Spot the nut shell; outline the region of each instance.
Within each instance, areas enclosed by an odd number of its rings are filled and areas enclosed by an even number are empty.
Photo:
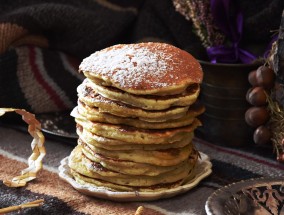
[[[257,106],[262,106],[266,104],[267,104],[267,96],[263,87],[254,87],[254,88],[248,91],[247,101],[252,105]]]
[[[263,87],[267,89],[269,89],[273,88],[274,85],[275,75],[273,70],[265,66],[260,66],[256,71],[256,77],[258,85]]]
[[[256,70],[254,70],[250,72],[248,76],[248,80],[251,85],[254,86],[258,86],[256,75]]]
[[[254,132],[253,138],[255,143],[259,145],[264,145],[270,143],[270,140],[272,136],[271,132],[267,127],[262,125],[263,126],[259,126]]]
[[[245,114],[245,119],[248,124],[253,127],[257,127],[261,125],[264,125],[268,120],[270,116],[268,110],[264,107],[252,107],[248,109]]]

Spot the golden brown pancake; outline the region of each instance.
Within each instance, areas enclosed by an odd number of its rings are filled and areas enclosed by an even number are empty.
[[[201,123],[197,118],[205,109],[195,104],[200,91],[200,86],[203,76],[200,64],[190,54],[171,45],[163,43],[139,43],[137,44],[120,44],[96,52],[83,60],[78,70],[87,77],[77,89],[78,95],[78,105],[71,113],[77,124],[78,144],[69,157],[69,163],[70,171],[76,181],[81,184],[91,188],[100,187],[116,191],[143,191],[148,192],[164,190],[179,186],[193,176],[194,170],[199,155],[192,143],[194,131]]]
[[[166,144],[174,142],[179,141],[187,134],[194,131],[197,127],[201,125],[200,121],[196,118],[191,125],[177,128],[169,129],[154,130],[148,129],[140,129],[129,126],[94,122],[87,120],[81,116],[75,118],[76,123],[83,127],[85,129],[99,136],[105,137],[107,138],[119,140],[130,143],[137,144]]]
[[[146,175],[153,176],[158,175],[162,173],[168,172],[178,168],[184,168],[191,169],[195,166],[198,156],[198,154],[196,150],[193,151],[190,156],[188,160],[183,161],[176,165],[168,166],[162,166],[144,163],[139,163],[130,161],[115,159],[101,155],[102,154],[92,152],[90,148],[89,150],[86,145],[81,149],[81,150],[86,157],[92,161],[99,163],[106,168],[111,170],[120,172],[125,174],[134,175]],[[81,148],[81,145],[76,146]]]
[[[85,84],[89,86],[101,95],[106,98],[117,101],[147,110],[163,110],[169,108],[173,106],[187,106],[193,104],[196,100],[199,94],[200,90],[200,86],[197,84],[193,84],[186,88],[186,89],[183,93],[175,95],[161,96],[153,95],[155,96],[149,95],[138,95],[127,93],[116,88],[98,85],[87,79],[86,78],[83,84]]]
[[[116,45],[96,52],[83,60],[79,67],[79,71],[83,72],[85,76],[101,85],[114,87],[131,94],[154,95],[164,95],[179,94],[185,91],[188,86],[194,83],[198,84],[202,81],[203,75],[201,67],[197,60],[187,52],[166,43],[151,43],[123,44]]]
[[[124,150],[116,151],[106,150],[102,148],[95,147],[92,145],[85,143],[80,139],[79,142],[83,148],[83,153],[85,149],[92,154],[100,154],[104,156],[109,158],[114,159],[129,161],[140,163],[152,164],[159,166],[171,166],[176,165],[188,159],[190,155],[193,151],[193,146],[191,143],[181,148],[173,148],[161,150],[154,150],[150,151],[142,150]]]
[[[172,183],[164,184],[159,184],[151,186],[133,186],[121,185],[109,182],[106,181],[85,176],[71,169],[71,173],[76,181],[76,182],[80,184],[91,188],[96,187],[101,187],[108,190],[117,191],[131,191],[150,192],[156,192],[166,190],[177,187],[183,183],[183,179]]]
[[[186,126],[191,124],[194,120],[194,118],[201,114],[204,110],[202,106],[198,108],[193,107],[189,109],[185,116],[182,117],[178,119],[169,120],[164,122],[150,122],[139,120],[140,119],[121,117],[117,116],[107,113],[103,113],[98,110],[98,108],[92,108],[79,101],[78,102],[78,106],[72,111],[71,116],[75,116],[79,114],[91,121],[98,122],[114,124],[119,124],[132,126],[137,128],[150,129],[158,129],[173,128]]]
[[[109,150],[115,150],[113,151],[120,150],[159,150],[173,148],[180,148],[185,146],[189,144],[192,140],[194,135],[192,131],[186,135],[179,141],[174,142],[166,144],[135,144],[117,140],[104,137],[100,136],[98,136],[85,129],[84,129],[78,125],[76,130],[79,137],[85,142],[92,145]]]
[[[170,183],[178,181],[183,179],[187,177],[191,169],[181,168],[175,169],[169,172],[166,172],[155,176],[137,175],[129,175],[114,171],[105,168],[97,162],[92,162],[87,164],[92,166],[87,167],[83,161],[82,163],[82,159],[89,159],[83,156],[81,150],[73,150],[69,157],[68,164],[70,168],[83,175],[93,178],[107,181],[113,183],[122,185],[133,186],[150,186],[162,183]]]
[[[172,107],[165,110],[160,111],[154,110],[143,110],[143,109],[128,105],[118,101],[114,101],[104,97],[99,94],[90,87],[80,84],[77,89],[80,102],[81,101],[90,107],[98,107],[99,112],[108,113],[118,116],[132,118],[136,118],[144,121],[153,122],[161,122],[173,119],[177,119],[185,115],[189,107],[188,106],[178,107]]]

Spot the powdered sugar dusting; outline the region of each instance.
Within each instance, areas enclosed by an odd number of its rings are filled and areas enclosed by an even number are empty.
[[[80,70],[90,72],[90,75],[102,79],[122,88],[145,89],[163,88],[181,81],[184,77],[179,74],[174,72],[176,65],[174,65],[179,63],[171,53],[164,51],[173,46],[166,44],[160,43],[155,45],[155,49],[151,44],[147,46],[139,44],[122,45],[118,45],[96,52],[89,57],[84,59],[80,66]]]

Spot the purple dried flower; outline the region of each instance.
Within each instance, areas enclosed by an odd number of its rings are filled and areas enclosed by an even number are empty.
[[[173,3],[177,11],[184,16],[187,20],[191,20],[193,23],[195,32],[199,37],[204,47],[217,46],[223,44],[225,40],[225,36],[215,24],[210,9],[210,0],[173,0]]]

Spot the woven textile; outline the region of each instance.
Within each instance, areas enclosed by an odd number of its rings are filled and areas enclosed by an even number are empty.
[[[1,164],[0,171],[0,208],[16,205],[31,201],[38,199],[45,199],[44,205],[38,208],[27,209],[23,210],[20,214],[95,214],[114,214],[119,215],[134,214],[138,206],[144,206],[145,210],[142,215],[160,214],[169,215],[186,215],[190,214],[195,215],[205,215],[205,203],[208,198],[215,190],[231,183],[253,178],[266,177],[273,177],[284,176],[284,165],[276,161],[271,148],[261,148],[252,146],[234,149],[215,145],[199,139],[194,139],[194,143],[199,150],[209,156],[213,166],[211,175],[203,180],[194,188],[185,193],[168,199],[164,199],[148,202],[115,202],[92,197],[88,197],[78,192],[69,184],[60,179],[56,172],[61,160],[69,155],[76,142],[64,142],[47,138],[45,145],[47,154],[44,160],[45,169],[40,172],[36,180],[29,182],[27,186],[22,188],[9,188],[2,184],[2,180],[10,179],[19,174],[20,170],[26,167],[27,158],[31,154],[30,143],[30,138],[29,134],[0,126],[0,160]]]

